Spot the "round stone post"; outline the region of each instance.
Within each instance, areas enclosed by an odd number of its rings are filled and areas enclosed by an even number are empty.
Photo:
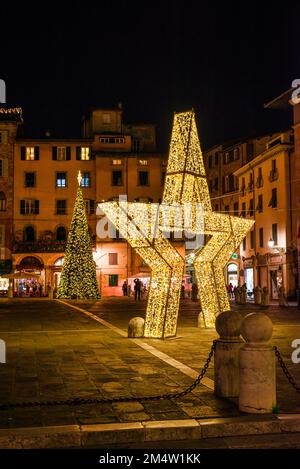
[[[263,313],[249,313],[243,320],[241,326],[241,334],[246,343],[241,348],[239,354],[240,380],[239,409],[244,412],[251,413],[271,413],[273,408],[276,404],[276,384],[275,355],[273,349],[268,343],[272,336],[273,326],[271,319]]]
[[[216,342],[216,346],[214,362],[214,373],[215,377],[214,386],[214,391],[217,396],[222,397],[237,397],[239,393],[239,351],[243,343],[240,337],[240,330],[242,319],[240,313],[235,311],[226,311],[219,314],[216,319],[216,329],[220,337]]]

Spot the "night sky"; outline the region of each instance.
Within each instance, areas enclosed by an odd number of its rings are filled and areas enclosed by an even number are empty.
[[[296,2],[223,2],[221,7],[218,2],[184,1],[101,1],[96,2],[48,3],[24,3],[22,7],[12,1],[10,6],[1,2],[0,13],[0,77],[7,82],[7,103],[13,105],[22,105],[24,112],[26,136],[43,135],[48,128],[53,135],[68,137],[80,135],[81,117],[89,107],[114,106],[119,102],[123,103],[125,121],[157,123],[160,147],[163,151],[168,144],[173,112],[194,108],[197,114],[202,146],[206,147],[228,140],[288,127],[289,117],[285,112],[265,110],[263,104],[288,89],[294,78],[300,78],[300,45],[299,10]]]

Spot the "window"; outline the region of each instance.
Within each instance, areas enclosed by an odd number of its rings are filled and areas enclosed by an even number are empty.
[[[149,163],[147,159],[139,159],[138,162],[139,165],[144,166],[148,166]]]
[[[254,183],[253,179],[253,175],[252,171],[249,175],[249,183],[248,188],[249,192],[252,192],[253,190]]]
[[[90,147],[82,146],[78,146],[80,147],[76,147],[76,159],[79,160],[90,160],[91,158],[91,151]]]
[[[277,222],[276,224],[272,224],[272,238],[274,242],[274,245],[277,245],[278,243],[278,227]]]
[[[118,254],[116,253],[109,253],[108,255],[109,265],[118,265]]]
[[[242,210],[240,215],[241,217],[245,217],[246,215],[246,204],[244,201],[242,204]]]
[[[59,215],[65,215],[66,213],[67,205],[67,201],[63,199],[58,199],[60,200],[56,200],[56,214]]]
[[[264,195],[260,194],[258,196],[258,202],[256,210],[260,213],[263,211],[263,196]]]
[[[264,237],[263,228],[259,228],[259,246],[262,247],[264,246]]]
[[[218,212],[219,210],[219,205],[217,204],[215,204],[215,211]]]
[[[6,158],[4,159],[0,159],[0,177],[7,177],[8,175],[8,159]]]
[[[209,189],[211,193],[213,189],[213,181],[211,178],[209,181]]]
[[[100,137],[99,141],[102,143],[113,144],[117,144],[124,143],[125,139],[122,137]]]
[[[110,124],[111,122],[111,115],[109,113],[105,113],[104,115],[103,113],[103,123],[106,124]]]
[[[94,200],[86,199],[85,201],[85,205],[86,213],[89,215],[91,215],[95,213],[95,202]]]
[[[26,199],[24,200],[20,200],[20,214],[28,214],[32,215],[39,214],[39,200],[30,199]]]
[[[0,211],[6,211],[6,197],[4,192],[2,190],[0,193]]]
[[[254,245],[255,235],[254,237],[255,233],[253,229],[250,233],[250,248],[253,249],[254,249]]]
[[[26,147],[26,160],[32,160],[36,159],[34,157],[34,147]]]
[[[249,215],[252,216],[254,215],[254,202],[253,197],[251,200],[250,198],[249,205]]]
[[[140,141],[137,139],[133,139],[132,142],[132,151],[136,153],[138,153],[140,150]]]
[[[109,286],[112,287],[118,286],[118,275],[116,274],[110,274],[109,277]]]
[[[270,182],[272,182],[278,179],[278,172],[276,164],[276,160],[274,158],[271,163],[271,169],[269,177]]]
[[[229,205],[225,205],[225,213],[229,213],[230,209],[230,206]]]
[[[31,161],[35,160],[39,160],[39,147],[37,146],[21,146],[21,159],[24,160]]]
[[[25,187],[30,188],[35,187],[35,173],[33,172],[25,172]]]
[[[243,195],[244,195],[246,186],[245,179],[245,177],[242,177],[241,188],[242,189],[240,189]]]
[[[56,230],[56,240],[62,242],[66,241],[67,237],[67,235],[66,228],[63,226],[59,226]]]
[[[139,171],[138,174],[138,185],[142,186],[146,186],[149,185],[149,175],[148,171]]]
[[[261,188],[263,186],[263,182],[262,169],[260,166],[258,169],[258,175],[256,184],[257,188]]]
[[[236,202],[234,204],[234,216],[238,216],[239,210],[239,204],[240,203]]]
[[[219,189],[219,180],[217,176],[214,181],[214,189],[217,190]]]
[[[81,187],[90,187],[91,181],[90,177],[90,173],[89,172],[85,172],[82,174]]]
[[[120,171],[112,171],[112,185],[115,186],[122,186],[123,182],[122,181],[122,171],[118,170]]]
[[[122,164],[122,160],[120,159],[113,159],[112,162],[112,164],[117,166]]]
[[[71,158],[71,147],[69,146],[61,146],[57,147],[55,146],[53,147],[52,148],[52,159],[54,160],[61,161],[70,160]]]
[[[240,153],[239,148],[235,148],[234,151],[234,161],[238,160],[240,156]]]
[[[215,154],[215,164],[217,167],[219,160],[219,156],[217,151]]]
[[[3,247],[5,246],[5,225],[0,225],[0,246]]]
[[[66,172],[60,172],[56,173],[56,187],[61,188],[65,188],[67,185],[67,177]]]
[[[26,226],[24,230],[24,241],[27,242],[34,242],[35,240],[35,231],[34,227],[30,226]]]
[[[208,167],[211,168],[212,168],[212,155],[209,155],[208,162]]]
[[[246,251],[246,236],[243,240],[243,244],[242,242],[243,246],[243,251]]]
[[[7,144],[8,131],[4,130],[0,131],[0,144]]]
[[[277,188],[273,188],[272,191],[272,195],[269,203],[268,206],[273,208],[277,208]]]

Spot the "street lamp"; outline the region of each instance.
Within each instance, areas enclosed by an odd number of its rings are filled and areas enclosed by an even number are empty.
[[[273,248],[275,243],[272,237],[271,237],[268,242],[268,246],[271,248]]]

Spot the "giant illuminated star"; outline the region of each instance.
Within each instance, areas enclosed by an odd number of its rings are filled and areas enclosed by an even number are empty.
[[[191,208],[192,220],[189,224],[189,233],[209,235],[210,239],[202,249],[196,246],[194,263],[203,318],[206,327],[213,327],[217,313],[230,309],[223,270],[225,265],[253,224],[252,220],[212,212],[211,204],[202,155],[196,127],[194,112],[175,113],[170,148],[162,204],[144,204],[121,202],[106,202],[98,205],[124,237],[151,269],[151,277],[145,323],[145,337],[162,338],[175,336],[176,334],[182,279],[185,264],[184,260],[163,234],[166,230],[178,231],[182,226],[183,217],[178,221],[172,207],[179,207],[184,214],[186,205]],[[165,227],[165,213],[170,206],[171,220]],[[201,219],[199,223],[199,206],[201,206]]]

